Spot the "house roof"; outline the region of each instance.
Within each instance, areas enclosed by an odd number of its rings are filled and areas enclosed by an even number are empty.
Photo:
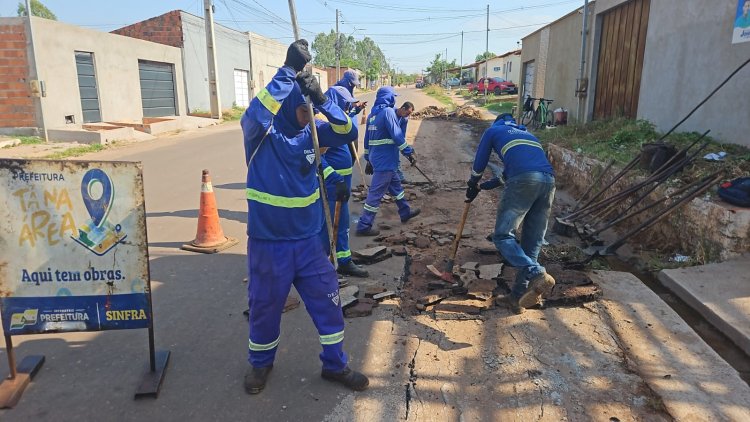
[[[457,71],[460,69],[463,69],[472,67],[476,67],[484,63],[489,60],[504,58],[509,56],[516,55],[520,56],[522,51],[521,49],[509,51],[501,55],[496,56],[488,59],[483,60],[459,67],[453,68],[446,70],[450,72]]]

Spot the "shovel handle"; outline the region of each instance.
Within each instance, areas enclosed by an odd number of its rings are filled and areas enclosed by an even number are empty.
[[[331,254],[331,261],[336,268],[336,263],[337,261],[335,253],[336,250],[337,236],[339,226],[340,214],[342,205],[342,201],[336,201],[334,210],[333,223],[333,234],[330,240],[332,253]]]
[[[455,256],[456,258],[458,246],[463,233],[464,226],[467,219],[471,203],[465,203],[465,205],[462,216],[457,229],[456,236],[453,242],[451,254],[450,261],[455,261]]]

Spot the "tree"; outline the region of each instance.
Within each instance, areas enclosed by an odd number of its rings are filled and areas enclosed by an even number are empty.
[[[388,65],[385,56],[380,48],[371,38],[367,37],[361,40],[355,40],[353,36],[347,36],[339,33],[338,42],[340,54],[340,66],[358,69],[363,71],[368,81],[376,80],[381,73],[388,70]],[[317,34],[311,46],[314,57],[313,61],[314,65],[331,67],[336,65],[336,34],[332,29],[329,34],[323,33]]]
[[[31,0],[31,10],[32,16],[53,20],[57,20],[57,16],[38,0]],[[27,16],[25,3],[20,1],[19,0],[17,10],[17,16]]]
[[[485,52],[476,56],[475,62],[484,61],[482,60],[489,59],[497,56],[493,53],[488,51],[485,51]]]
[[[441,54],[436,54],[435,58],[427,69],[428,72],[435,82],[441,84],[444,82],[446,70],[450,68],[454,68],[457,67],[456,61],[455,59],[451,62],[441,59]]]

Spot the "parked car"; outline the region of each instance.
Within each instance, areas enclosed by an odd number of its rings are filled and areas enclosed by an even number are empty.
[[[470,89],[471,89],[480,93],[484,93],[485,89],[485,80],[489,81],[487,85],[487,92],[490,92],[496,95],[511,94],[518,94],[518,87],[511,82],[499,77],[493,77],[491,78],[481,78],[477,84],[472,84]]]
[[[447,86],[451,87],[455,87],[460,85],[460,81],[459,79],[454,77],[455,78],[449,78],[447,81]]]
[[[422,81],[417,81],[415,85],[415,88],[423,88],[424,86],[424,82]]]

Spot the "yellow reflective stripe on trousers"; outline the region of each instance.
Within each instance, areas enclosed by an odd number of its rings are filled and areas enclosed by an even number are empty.
[[[391,139],[379,139],[377,140],[369,140],[368,142],[370,147],[374,146],[385,145],[394,144],[394,141]]]
[[[352,127],[352,122],[350,117],[346,115],[347,119],[347,123],[343,125],[338,125],[331,123],[330,124],[332,129],[335,133],[340,134],[342,135],[347,134],[351,131]]]
[[[351,166],[350,168],[340,169],[335,170],[339,175],[344,176],[350,175],[353,173],[353,169]]]
[[[507,143],[501,150],[501,155],[504,156],[508,150],[516,146],[521,145],[525,145],[539,148],[543,149],[541,145],[537,142],[521,139],[517,139]]]
[[[352,254],[350,250],[345,250],[347,251],[341,251],[336,253],[336,257],[339,259],[350,257]]]
[[[263,204],[285,208],[303,208],[315,203],[320,197],[319,191],[317,190],[312,194],[306,197],[288,197],[278,196],[263,192],[258,191],[254,189],[248,188],[246,190],[246,196],[248,200],[252,200]]]
[[[364,153],[365,155],[369,154],[369,149],[364,149]]]
[[[259,100],[272,114],[276,115],[281,107],[281,103],[276,100],[268,91],[265,87],[257,96]]]
[[[324,178],[328,178],[335,170],[331,167],[329,166],[325,168],[323,172]]]
[[[367,205],[369,204],[364,204],[363,208],[367,211],[374,213],[377,213],[379,209],[379,207],[374,207]]]
[[[404,198],[405,194],[404,190],[403,192],[402,190],[398,195],[396,195],[395,199],[398,200],[400,200]]]
[[[343,341],[344,337],[344,331],[340,331],[340,332],[328,335],[320,335],[320,341],[322,345],[331,345],[339,343]]]
[[[281,338],[277,338],[277,339],[270,343],[266,344],[260,344],[252,342],[252,340],[249,340],[249,349],[253,351],[267,351],[272,349],[278,346],[280,339]]]

